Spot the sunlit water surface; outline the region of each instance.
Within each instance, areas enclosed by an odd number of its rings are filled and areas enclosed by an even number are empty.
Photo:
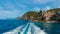
[[[56,33],[60,34],[60,24],[58,23],[52,23],[40,22],[33,22],[26,20],[0,20],[0,34],[58,34]]]

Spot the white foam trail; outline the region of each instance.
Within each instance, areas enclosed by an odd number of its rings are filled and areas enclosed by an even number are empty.
[[[26,31],[25,30],[29,24],[29,23],[25,26],[26,27],[22,29],[22,27],[25,25],[21,26],[20,26],[15,29],[14,29],[11,31],[3,33],[4,34],[18,34],[18,32],[21,34],[22,34]],[[21,30],[22,30],[22,31],[21,32]]]
[[[11,31],[3,33],[4,34],[18,34],[18,32],[21,32],[23,26],[20,26],[15,29]]]
[[[20,34],[24,34],[24,33],[27,27],[28,27],[28,25],[29,25],[29,28],[27,34],[48,34],[46,32],[44,32],[45,31],[40,29],[41,28],[35,25],[34,23],[29,23],[25,26],[25,28],[21,28],[24,27],[24,25],[23,26],[20,26],[13,30],[8,32],[6,32],[2,34],[18,34],[18,31]],[[31,32],[32,29],[33,33]],[[30,24],[30,25],[29,24]],[[32,28],[31,28],[32,27]],[[22,30],[22,31],[21,30]]]
[[[27,33],[27,34],[31,34],[31,27],[30,25]]]
[[[39,26],[38,28],[35,24],[34,26],[34,23],[31,23],[31,26],[34,30],[33,34],[47,34],[47,33],[43,31],[45,30],[41,30]]]
[[[23,34],[28,26],[30,24],[28,23],[20,34]]]

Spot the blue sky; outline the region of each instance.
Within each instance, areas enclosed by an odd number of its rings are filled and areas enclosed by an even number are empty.
[[[0,19],[15,18],[21,16],[28,11],[33,10],[48,10],[54,8],[60,8],[60,0],[0,0]]]

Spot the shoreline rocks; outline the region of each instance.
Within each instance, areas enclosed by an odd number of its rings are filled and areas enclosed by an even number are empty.
[[[60,21],[60,15],[59,11],[60,13],[60,8],[55,8],[57,9],[52,9],[45,11],[40,10],[40,12],[35,11],[37,12],[34,11],[30,11],[25,14],[20,18],[17,19],[21,19],[28,20],[35,22],[36,20],[37,22],[46,21],[44,22],[53,21],[53,22],[56,21],[54,22]]]

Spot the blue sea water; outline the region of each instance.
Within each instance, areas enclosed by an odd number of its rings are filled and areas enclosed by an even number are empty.
[[[51,23],[39,22],[32,22],[28,20],[0,20],[0,34],[60,34],[60,23]]]
[[[22,25],[25,25],[29,22],[25,20],[0,20],[0,33],[3,33],[14,29]]]

